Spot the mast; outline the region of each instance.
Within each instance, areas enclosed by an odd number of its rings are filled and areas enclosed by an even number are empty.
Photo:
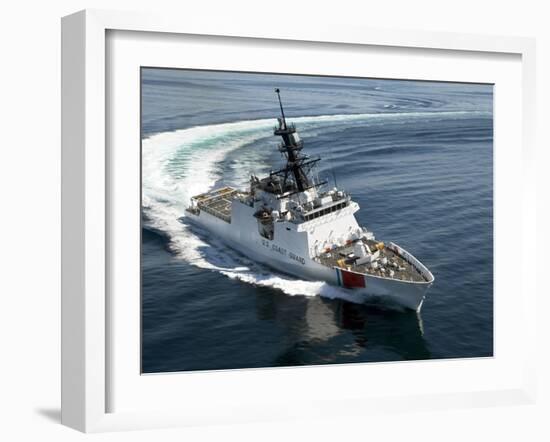
[[[285,154],[287,159],[286,167],[278,173],[284,173],[283,189],[290,172],[293,176],[297,189],[300,193],[311,186],[310,180],[303,168],[304,162],[309,158],[299,152],[303,147],[303,143],[296,132],[296,128],[293,124],[287,125],[280,95],[280,91],[277,87],[275,91],[277,94],[281,112],[281,118],[278,118],[279,127],[275,129],[274,134],[282,137],[283,143],[279,146],[279,150]]]
[[[277,94],[281,112],[282,118],[282,122],[285,128],[286,128],[286,121],[284,113],[284,111],[280,95],[280,89],[276,87],[275,91]]]

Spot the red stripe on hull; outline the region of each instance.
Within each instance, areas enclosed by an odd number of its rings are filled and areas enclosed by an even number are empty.
[[[344,287],[351,288],[365,288],[365,279],[363,275],[351,272],[344,270],[340,270],[342,277],[342,283]]]

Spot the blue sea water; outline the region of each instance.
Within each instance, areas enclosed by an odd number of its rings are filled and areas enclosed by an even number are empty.
[[[254,74],[142,68],[142,369],[144,373],[359,362],[369,362],[493,356],[493,89],[491,85],[413,81]],[[305,144],[304,153],[323,157],[318,174],[348,191],[362,208],[356,215],[360,224],[375,232],[377,239],[396,242],[417,256],[437,278],[419,314],[386,306],[371,307],[350,302],[349,291],[317,282],[297,280],[246,259],[203,231],[188,226],[182,218],[190,197],[219,185],[246,186],[251,173],[262,175],[283,163],[272,130],[279,112],[274,87],[280,87],[288,120],[295,122]]]

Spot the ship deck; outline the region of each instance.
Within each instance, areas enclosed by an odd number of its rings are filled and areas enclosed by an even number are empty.
[[[241,197],[243,193],[231,187],[224,187],[195,196],[192,200],[196,203],[193,208],[187,209],[191,211],[201,210],[221,219],[227,223],[231,223],[231,208],[233,199]]]
[[[374,269],[368,264],[355,264],[356,259],[353,255],[353,244],[341,246],[319,255],[316,259],[322,264],[331,268],[336,267],[346,269],[354,272],[404,281],[423,282],[427,282],[423,275],[408,261],[386,246],[381,249],[378,261],[378,268]],[[368,245],[371,250],[375,250],[379,241],[362,239],[363,242]],[[386,258],[387,263],[382,265],[383,258]]]

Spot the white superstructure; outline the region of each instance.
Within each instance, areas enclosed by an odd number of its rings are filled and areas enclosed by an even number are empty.
[[[358,300],[367,300],[373,297],[384,298],[411,309],[420,310],[426,291],[435,280],[431,272],[411,254],[393,243],[386,244],[376,241],[373,233],[358,225],[354,215],[360,208],[346,192],[338,189],[322,190],[327,183],[313,179],[311,172],[320,158],[311,158],[301,153],[303,146],[294,126],[287,124],[279,95],[279,102],[282,116],[274,134],[283,137],[279,149],[287,159],[285,167],[261,179],[251,176],[249,191],[241,191],[226,187],[193,197],[187,212],[187,219],[204,227],[233,248],[254,260],[300,278],[323,281],[355,290]]]

